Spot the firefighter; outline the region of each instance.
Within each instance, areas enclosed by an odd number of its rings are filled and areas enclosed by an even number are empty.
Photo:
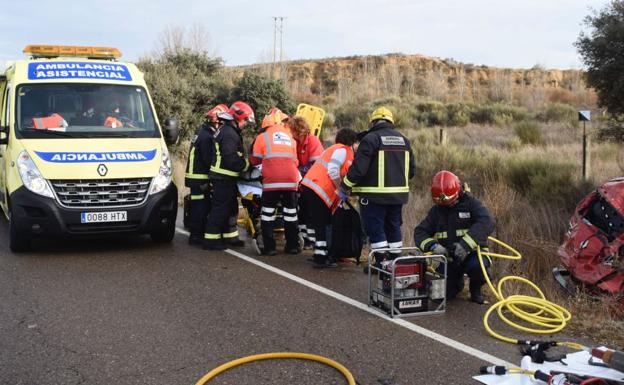
[[[220,113],[216,115],[222,123],[214,137],[213,156],[209,175],[213,187],[212,210],[206,224],[204,236],[204,248],[211,250],[222,250],[229,246],[241,246],[245,243],[240,240],[236,225],[238,209],[237,190],[237,179],[241,172],[249,169],[249,163],[245,156],[241,131],[246,125],[255,123],[254,113],[251,107],[246,103],[238,101],[232,104],[228,113]]]
[[[462,188],[459,178],[450,171],[440,171],[432,178],[431,193],[435,204],[429,211],[426,217],[414,230],[414,236],[415,244],[424,252],[431,252],[437,255],[446,255],[449,259],[447,274],[447,299],[452,299],[463,290],[464,284],[463,276],[465,272],[470,278],[470,300],[483,305],[484,299],[481,293],[481,287],[486,281],[479,263],[476,251],[477,246],[487,249],[487,239],[494,229],[495,220],[484,205],[474,196]],[[489,268],[489,260],[484,258],[484,264]]]
[[[375,250],[391,248],[395,249],[403,247],[401,234],[402,214],[402,206],[408,202],[409,194],[409,181],[414,175],[414,162],[410,142],[395,129],[392,111],[385,107],[379,107],[370,114],[370,129],[363,134],[352,165],[342,182],[340,194],[343,200],[350,191],[359,196],[360,209],[363,225],[370,242],[371,249],[374,253],[376,267],[380,267],[383,260],[389,258],[394,258],[399,255],[400,250],[393,250],[389,253]]]
[[[189,227],[190,231],[189,240],[189,244],[196,245],[203,245],[204,230],[208,214],[210,210],[210,195],[209,174],[210,166],[212,162],[212,151],[214,134],[219,124],[219,120],[216,114],[228,111],[228,107],[222,103],[207,112],[205,116],[206,120],[197,130],[192,140],[187,163],[185,177],[185,186],[190,188],[191,192],[190,199],[190,208]]]
[[[303,178],[317,159],[319,159],[324,149],[318,137],[312,135],[309,126],[304,118],[298,116],[294,116],[288,120],[286,124],[290,129],[297,143],[297,154],[299,166],[299,172]],[[300,196],[299,201],[299,230],[301,238],[304,240],[304,248],[309,249],[314,246],[314,242],[309,239],[308,234],[313,231],[306,222],[308,217],[307,210]]]
[[[331,222],[332,214],[338,206],[340,199],[337,192],[340,186],[342,179],[346,174],[354,159],[354,147],[357,140],[357,135],[352,129],[342,129],[337,133],[334,144],[322,153],[321,158],[314,163],[302,181],[302,197],[304,206],[307,207],[308,221],[312,231],[308,234],[310,241],[314,242],[314,268],[328,268],[337,267],[335,259],[328,255],[329,246],[327,236]]]
[[[296,143],[289,128],[285,127],[283,123],[286,115],[278,109],[274,108],[264,118],[261,125],[262,132],[258,135],[254,143],[250,161],[252,165],[262,164],[262,180],[263,190],[262,194],[261,225],[264,249],[260,251],[265,255],[276,255],[276,243],[273,235],[277,212],[277,206],[281,202],[284,223],[286,243],[284,251],[289,254],[298,254],[300,250],[298,231],[297,198],[297,193],[301,176],[298,170],[297,150]]]

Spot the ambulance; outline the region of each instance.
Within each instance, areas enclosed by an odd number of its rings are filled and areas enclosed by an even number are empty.
[[[9,246],[13,252],[30,250],[33,239],[130,233],[135,234],[149,234],[155,242],[170,242],[174,236],[177,211],[177,188],[172,182],[172,167],[167,145],[177,142],[178,130],[176,119],[167,119],[162,130],[142,74],[134,64],[116,61],[122,55],[116,48],[73,46],[29,45],[23,50],[30,58],[9,63],[0,80],[0,205],[8,220]]]

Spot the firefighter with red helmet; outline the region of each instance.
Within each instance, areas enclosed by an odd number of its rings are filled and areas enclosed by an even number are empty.
[[[449,259],[447,274],[447,299],[452,299],[463,290],[464,285],[463,276],[465,272],[470,277],[470,297],[471,301],[482,304],[484,299],[481,293],[481,287],[486,281],[477,258],[476,247],[487,248],[487,239],[494,229],[495,225],[495,220],[487,209],[476,197],[463,189],[459,178],[450,171],[440,171],[432,178],[431,193],[435,205],[430,209],[426,217],[414,230],[414,238],[416,246],[424,252],[431,252],[437,255],[446,255]],[[489,268],[489,261],[486,257],[484,264]]]
[[[213,144],[213,155],[209,174],[213,189],[212,210],[206,224],[204,235],[204,248],[210,250],[223,250],[230,246],[242,246],[244,242],[240,240],[236,225],[238,209],[237,192],[237,179],[241,173],[249,168],[249,163],[245,156],[241,131],[247,125],[255,123],[255,116],[252,108],[246,102],[238,101],[232,104],[228,112],[217,113],[217,118],[221,124],[215,134]]]
[[[284,126],[283,122],[289,117],[277,108],[272,108],[264,118],[261,125],[262,130],[254,142],[250,161],[252,165],[262,165],[262,180],[263,190],[262,194],[261,225],[264,249],[260,251],[266,255],[276,255],[276,244],[273,233],[277,214],[277,206],[281,203],[286,242],[284,251],[289,254],[298,254],[300,250],[298,231],[297,193],[301,176],[298,170],[297,149],[295,140],[292,136],[290,129]]]

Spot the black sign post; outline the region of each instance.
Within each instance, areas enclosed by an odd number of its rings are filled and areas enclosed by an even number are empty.
[[[589,171],[589,140],[587,135],[586,126],[586,122],[591,120],[591,110],[581,110],[578,114],[578,119],[583,122],[583,141],[582,146],[583,144],[582,158],[583,156],[582,163],[582,176],[583,180],[587,180]]]

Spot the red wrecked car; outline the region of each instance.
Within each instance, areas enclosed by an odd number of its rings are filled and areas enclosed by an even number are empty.
[[[611,294],[624,308],[624,178],[617,178],[602,185],[596,190],[587,196],[578,204],[572,217],[562,245],[557,250],[564,268],[555,268],[553,272],[555,277],[565,288],[570,289],[570,281],[582,285],[593,294]]]

